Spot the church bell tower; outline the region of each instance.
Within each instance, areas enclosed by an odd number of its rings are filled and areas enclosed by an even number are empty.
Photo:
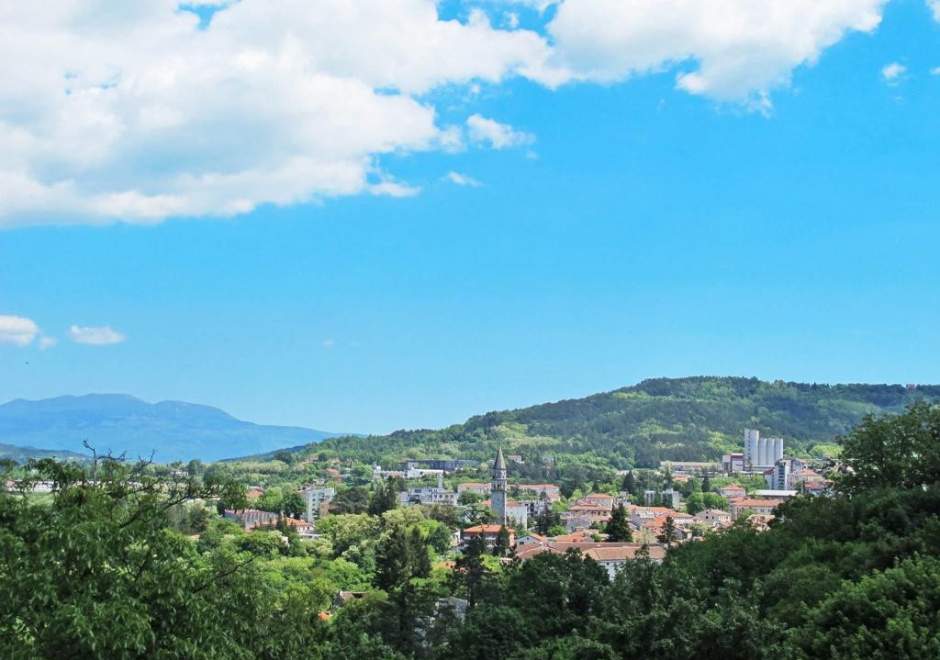
[[[497,454],[494,462],[492,466],[492,478],[490,502],[491,502],[491,510],[495,524],[508,525],[507,508],[507,469],[504,457],[501,448],[498,448]]]

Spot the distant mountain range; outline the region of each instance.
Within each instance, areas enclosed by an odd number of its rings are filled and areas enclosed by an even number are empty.
[[[150,457],[159,462],[196,459],[207,461],[268,452],[279,448],[315,443],[338,434],[300,427],[266,426],[240,420],[215,407],[176,401],[165,401],[152,404],[128,395],[118,394],[90,394],[81,396],[65,396],[35,401],[19,399],[0,405],[0,456],[22,460],[29,457],[70,452],[88,453],[82,444],[85,439],[100,453],[126,454],[128,458]]]

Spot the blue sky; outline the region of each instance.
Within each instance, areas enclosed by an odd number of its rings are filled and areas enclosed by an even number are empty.
[[[614,80],[583,72],[559,82],[513,70],[400,85],[421,105],[432,108],[437,129],[461,125],[461,146],[449,148],[444,137],[394,136],[396,148],[363,147],[370,159],[367,173],[338,192],[289,193],[282,202],[260,196],[248,211],[219,215],[199,204],[226,204],[234,193],[226,187],[208,200],[143,215],[95,202],[111,181],[145,179],[183,159],[141,139],[120,168],[82,166],[68,175],[79,183],[78,214],[60,206],[14,207],[0,223],[0,316],[33,322],[0,342],[0,400],[92,392],[127,392],[148,400],[176,399],[211,404],[253,421],[362,432],[447,425],[481,412],[589,394],[653,377],[710,374],[824,382],[940,382],[940,186],[937,182],[940,118],[940,25],[921,0],[898,0],[876,7],[881,24],[847,33],[819,50],[818,61],[789,63],[786,76],[716,82],[701,93],[676,87],[680,76],[711,55],[646,68],[631,64]],[[560,49],[565,40],[550,27],[562,8],[517,7],[521,28]],[[503,32],[511,11],[498,3],[482,3],[494,32]],[[495,121],[509,133],[474,137],[470,115]],[[471,23],[470,7],[442,4],[439,18]],[[247,141],[235,153],[268,166],[271,156]],[[28,152],[22,171],[55,172],[57,167]],[[475,185],[458,185],[446,177],[453,172]]]

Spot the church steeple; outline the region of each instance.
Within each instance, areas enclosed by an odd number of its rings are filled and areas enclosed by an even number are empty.
[[[499,446],[497,453],[493,466],[494,476],[496,471],[506,472],[506,465],[502,451]]]
[[[506,463],[500,446],[497,451],[496,457],[492,465],[491,502],[491,510],[494,518],[494,522],[501,525],[506,525],[508,521],[507,514],[507,470]]]

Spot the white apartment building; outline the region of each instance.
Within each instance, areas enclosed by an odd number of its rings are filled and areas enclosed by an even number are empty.
[[[308,522],[313,523],[319,519],[326,506],[335,496],[335,489],[331,487],[318,487],[312,486],[304,489],[303,493],[305,501],[305,514],[304,519]]]

